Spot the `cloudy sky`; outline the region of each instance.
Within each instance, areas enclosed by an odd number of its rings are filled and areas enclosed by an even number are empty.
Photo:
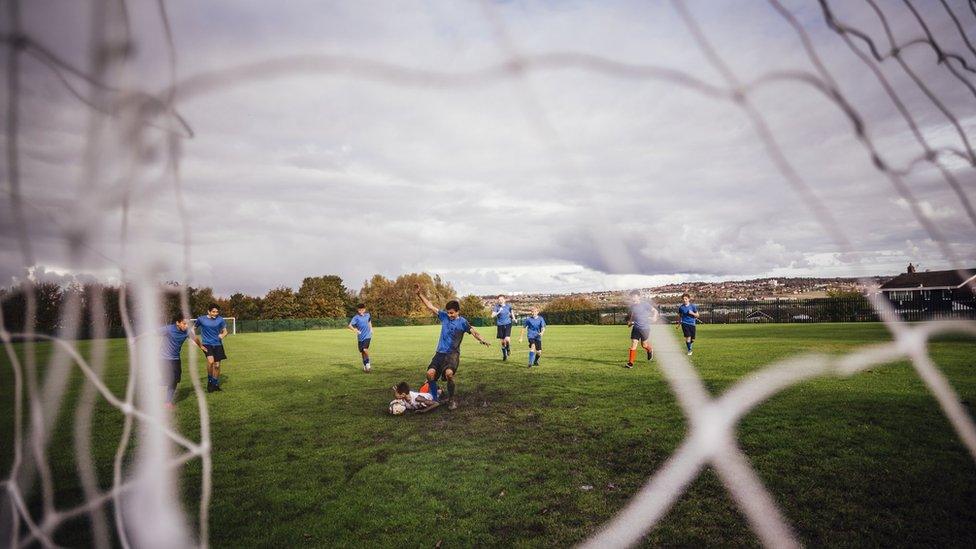
[[[259,294],[279,285],[297,288],[304,276],[337,273],[354,289],[373,273],[439,272],[462,293],[573,291],[762,276],[851,276],[898,273],[910,260],[932,270],[951,264],[887,177],[878,171],[841,110],[814,87],[790,78],[750,88],[748,97],[800,177],[834,220],[825,225],[779,170],[741,105],[648,74],[647,65],[671,70],[718,89],[728,86],[671,2],[541,1],[354,2],[227,0],[165,3],[175,42],[176,110],[193,129],[193,138],[169,139],[173,118],[158,113],[132,134],[118,118],[95,116],[35,54],[20,57],[18,166],[24,200],[22,217],[13,214],[6,154],[0,202],[0,275],[5,286],[25,271],[18,231],[25,231],[37,276],[92,276],[111,281],[146,266],[162,281],[182,278],[184,235],[173,179],[164,169],[168,145],[177,144],[189,239],[190,283],[227,295],[236,291]],[[687,10],[740,84],[788,71],[817,74],[794,29],[765,0],[688,1]],[[976,76],[951,59],[964,82],[953,75],[926,44],[915,43],[878,65],[932,147],[965,150],[965,139],[976,140]],[[865,121],[868,136],[887,165],[904,170],[924,150],[870,68],[826,25],[818,1],[783,1],[803,27],[845,99]],[[23,28],[37,43],[78,68],[91,72],[93,20],[89,2],[34,0],[23,5]],[[133,54],[128,63],[103,75],[116,88],[164,96],[170,81],[170,59],[159,11],[153,2],[129,3]],[[976,230],[959,196],[936,166],[922,162],[902,180],[959,261],[976,267]],[[940,1],[912,2],[938,44],[976,68],[976,55]],[[836,17],[890,50],[882,21],[868,3],[831,1]],[[899,45],[925,36],[925,30],[903,1],[878,2]],[[966,160],[946,152],[937,157],[969,201],[976,201],[976,173]],[[947,2],[971,42],[976,42],[976,16],[963,0]],[[85,97],[94,97],[91,85],[66,72],[63,78]],[[527,61],[511,70],[495,70],[513,58]],[[847,250],[831,236],[838,230],[851,242]],[[9,83],[6,47],[2,67]]]

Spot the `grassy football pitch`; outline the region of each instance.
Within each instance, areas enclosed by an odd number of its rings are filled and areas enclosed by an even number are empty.
[[[418,386],[435,346],[438,327],[378,328],[373,339],[373,373],[363,374],[353,334],[340,330],[235,335],[227,338],[223,393],[208,394],[214,441],[211,543],[215,546],[435,546],[566,546],[583,540],[622,507],[679,444],[685,433],[685,420],[653,360],[624,370],[630,329],[619,326],[549,326],[540,368],[525,369],[524,342],[506,363],[495,345],[488,350],[466,336],[458,376],[459,409],[395,417],[387,414],[392,385],[402,380]],[[757,408],[738,426],[739,442],[805,545],[897,545],[976,546],[976,468],[933,399],[906,361],[875,368],[852,378],[815,380],[785,391]],[[774,360],[807,352],[840,353],[887,338],[878,324],[701,325],[692,362],[713,395]],[[715,474],[707,468],[645,541],[649,545],[754,545],[758,542]],[[976,401],[976,340],[959,337],[936,340],[930,351],[973,415]],[[76,504],[81,496],[73,459],[71,415],[65,413],[51,449],[58,508]],[[103,487],[110,485],[112,457],[121,431],[121,414],[104,404],[97,409],[95,452]],[[12,457],[12,375],[7,359],[0,359],[0,471],[6,477]],[[185,358],[176,419],[183,432],[198,439],[198,418]],[[107,383],[117,395],[124,392],[126,354],[122,340],[113,341]],[[183,470],[181,488],[191,520],[196,514],[201,466],[196,460]],[[73,521],[60,530],[56,540],[71,546],[86,544],[84,523]],[[491,339],[494,328],[481,329]]]

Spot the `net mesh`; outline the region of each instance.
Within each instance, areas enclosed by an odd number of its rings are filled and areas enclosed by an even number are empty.
[[[838,40],[856,57],[911,130],[915,151],[896,164],[869,133],[867,117],[849,100],[817,50],[804,24],[778,0],[766,3],[792,30],[810,66],[777,70],[747,80],[738,76],[695,13],[708,7],[675,0],[670,3],[708,66],[720,76],[720,85],[699,77],[695,72],[574,52],[522,53],[493,2],[479,3],[503,61],[467,72],[421,69],[373,59],[339,55],[294,55],[249,62],[178,78],[175,43],[163,0],[154,4],[168,53],[167,84],[159,94],[140,89],[129,66],[138,37],[133,34],[126,1],[91,1],[89,67],[82,70],[24,31],[20,1],[6,1],[3,42],[6,55],[5,185],[24,274],[37,264],[26,217],[39,213],[59,229],[76,266],[92,255],[114,266],[124,287],[118,304],[126,335],[129,371],[123,395],[114,394],[102,380],[106,365],[105,326],[95,324],[87,358],[76,345],[83,318],[79,296],[70,297],[61,313],[60,331],[54,336],[33,333],[38,311],[30,275],[22,278],[26,309],[23,334],[0,329],[13,380],[13,463],[5,481],[2,515],[5,542],[13,547],[35,543],[54,545],[53,534],[68,521],[87,514],[95,545],[108,548],[115,538],[123,546],[208,544],[208,513],[211,499],[210,424],[198,375],[190,375],[201,419],[199,432],[190,438],[178,432],[165,414],[158,389],[159,341],[141,336],[158,324],[163,289],[156,283],[161,269],[152,238],[137,217],[145,197],[173,196],[180,225],[183,279],[179,287],[183,317],[191,317],[186,289],[191,269],[191,236],[181,184],[182,141],[194,137],[190,123],[176,110],[179,103],[251,82],[298,74],[340,74],[393,87],[438,88],[461,92],[501,80],[515,82],[527,120],[548,146],[559,176],[573,181],[578,175],[527,76],[559,69],[574,69],[624,81],[656,81],[709,101],[724,102],[738,107],[784,181],[806,207],[839,252],[855,253],[850,238],[821,197],[787,158],[772,126],[753,98],[766,89],[787,84],[814,90],[846,118],[866,161],[872,163],[891,189],[878,193],[899,196],[951,266],[961,271],[966,265],[924,207],[905,177],[924,167],[934,168],[964,210],[969,224],[976,226],[976,213],[951,163],[976,167],[976,157],[958,107],[941,98],[906,58],[906,52],[926,48],[947,77],[975,96],[976,52],[965,30],[973,20],[960,4],[902,1],[918,27],[908,39],[896,36],[887,14],[894,6],[864,0],[886,39],[880,44],[869,32],[838,17],[828,0],[809,2]],[[688,433],[676,451],[616,516],[583,544],[590,547],[631,546],[655,526],[705,466],[713,467],[761,541],[769,546],[798,546],[800,542],[738,444],[735,424],[764,400],[789,387],[817,377],[847,376],[906,357],[934,396],[966,449],[976,460],[976,427],[950,384],[928,355],[927,341],[948,331],[976,335],[976,323],[961,321],[904,323],[876,291],[867,294],[894,340],[863,348],[844,356],[803,355],[770,365],[714,398],[663,326],[654,326],[660,366],[690,423]],[[43,64],[89,112],[77,205],[70,215],[54,217],[32,203],[26,193],[21,167],[23,67],[28,61]],[[85,377],[73,416],[76,462],[86,503],[58,509],[48,452],[73,369]],[[112,486],[107,490],[99,489],[91,449],[93,408],[102,400],[124,416],[124,428],[115,453]],[[191,460],[201,460],[201,500],[193,521],[189,519],[172,487],[178,470]],[[921,129],[921,117],[904,98],[920,93],[952,129],[953,138],[934,145]],[[937,8],[945,11],[968,51],[948,51],[926,22]],[[123,240],[116,255],[92,245],[100,223],[106,218],[119,219]],[[34,341],[51,341],[53,351],[42,369],[38,363]],[[911,89],[892,81],[889,65],[895,65],[912,84]],[[147,170],[146,157],[162,158],[162,170]],[[32,511],[28,502],[36,488],[41,509]],[[91,300],[93,311],[106,306],[97,291]],[[976,17],[976,1],[965,4]],[[114,536],[107,515],[114,512]],[[139,443],[128,460],[136,435]]]

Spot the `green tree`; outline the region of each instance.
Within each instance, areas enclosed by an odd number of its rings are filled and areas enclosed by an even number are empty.
[[[481,298],[474,295],[467,295],[459,300],[461,314],[470,318],[482,318],[491,316],[488,310]]]
[[[343,284],[341,277],[333,275],[316,277],[308,277],[304,279],[296,297],[299,307],[298,316],[305,318],[342,317],[346,315],[349,298],[348,291]]]
[[[263,301],[263,305],[261,309],[261,318],[266,319],[275,319],[294,318],[297,313],[298,307],[298,303],[295,294],[292,289],[285,287],[279,287],[273,289],[268,292]]]
[[[444,281],[438,276],[432,276],[426,273],[412,273],[398,276],[394,281],[380,275],[375,275],[364,284],[360,292],[360,298],[375,315],[391,317],[408,317],[421,318],[431,316],[417,297],[415,291],[415,284],[419,284],[428,297],[435,305],[442,306],[449,300],[455,298],[456,294],[452,286]]]
[[[213,293],[213,289],[209,287],[203,288],[196,288],[189,286],[188,293],[191,316],[199,316],[207,314],[207,307],[212,303],[218,302]]]
[[[261,318],[261,298],[250,296],[239,292],[230,296],[229,303],[230,314],[236,318],[249,320]]]

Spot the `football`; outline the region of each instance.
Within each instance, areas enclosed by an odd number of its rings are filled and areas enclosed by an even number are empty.
[[[389,410],[392,415],[402,415],[406,411],[407,407],[404,401],[399,399],[394,399],[396,400],[391,401],[389,406]]]

